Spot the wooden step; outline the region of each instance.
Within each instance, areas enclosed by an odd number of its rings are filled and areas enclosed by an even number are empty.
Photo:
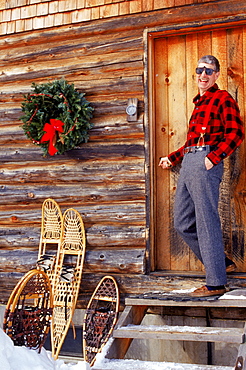
[[[157,298],[148,298],[149,295],[145,295],[147,296],[144,298],[129,297],[125,299],[125,306],[133,306],[138,307],[136,306],[157,307],[163,306],[170,307],[197,307],[202,308],[200,307],[211,308],[228,308],[232,307],[237,308],[246,308],[246,299],[213,299],[213,296],[209,299],[199,300],[174,300],[162,298],[155,299]]]
[[[167,370],[203,370],[207,369],[216,370],[234,370],[236,367],[213,365],[189,364],[164,362],[158,363],[149,361],[145,362],[133,360],[118,360],[124,358],[133,339],[147,339],[187,341],[219,342],[239,344],[238,358],[234,360],[237,365],[236,369],[243,369],[246,362],[246,325],[242,328],[234,328],[190,326],[170,326],[166,325],[162,326],[152,325],[146,326],[141,324],[147,310],[151,306],[172,305],[172,302],[163,301],[155,299],[133,299],[131,298],[127,300],[128,305],[126,305],[113,332],[113,337],[104,359],[103,363],[97,365],[92,369],[99,370],[115,370],[119,369],[130,370],[156,370],[160,369]],[[223,307],[227,308],[235,303],[220,302],[216,301],[212,302],[208,301],[202,302],[187,302],[176,302],[179,304],[190,307],[190,303],[197,307]],[[244,302],[241,307],[246,307]]]
[[[157,326],[130,325],[126,326],[121,326],[114,330],[113,335],[114,338],[148,339],[176,340],[185,341],[194,341],[215,342],[236,343],[240,344],[245,342],[243,329],[239,328],[208,327],[179,326]]]
[[[146,361],[134,360],[108,360],[97,365],[96,363],[93,367],[93,370],[151,370],[207,370],[233,370],[234,367],[223,366],[213,365],[198,365],[183,363],[159,362]]]

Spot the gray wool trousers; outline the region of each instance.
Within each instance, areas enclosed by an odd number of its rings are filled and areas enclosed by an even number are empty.
[[[198,258],[204,265],[206,273],[206,284],[212,286],[225,285],[227,281],[226,272],[224,247],[220,219],[218,211],[219,191],[223,173],[223,161],[209,170],[207,170],[204,163],[205,157],[210,150],[208,146],[205,151],[198,151],[194,153],[188,153],[184,155],[176,192],[174,210],[174,227]]]

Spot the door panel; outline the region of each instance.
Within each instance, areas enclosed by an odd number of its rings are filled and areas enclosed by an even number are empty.
[[[192,99],[197,93],[195,70],[198,58],[206,54],[213,54],[219,59],[221,66],[221,74],[218,80],[218,84],[221,89],[226,89],[238,102],[245,123],[245,116],[246,66],[246,27],[235,27],[180,35],[160,36],[153,40],[152,48],[153,52],[151,69],[153,84],[152,88],[154,119],[152,130],[153,165],[153,217],[155,269],[162,270],[200,271],[204,268],[187,246],[176,233],[173,227],[173,206],[177,181],[179,170],[178,166],[171,170],[163,170],[158,166],[159,156],[164,156],[181,146],[185,141],[189,118],[193,109]],[[246,264],[244,260],[245,248],[246,214],[246,187],[245,140],[239,150],[230,158],[225,160],[225,173],[221,187],[220,212],[226,253],[234,259],[238,266],[240,271],[245,271]]]

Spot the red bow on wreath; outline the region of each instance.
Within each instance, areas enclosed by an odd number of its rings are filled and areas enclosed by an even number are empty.
[[[58,151],[55,146],[57,139],[56,132],[62,133],[63,131],[64,122],[61,121],[56,119],[50,119],[50,123],[45,123],[43,130],[45,131],[45,133],[42,137],[41,139],[41,143],[49,141],[49,144],[48,151],[50,155],[54,155]]]

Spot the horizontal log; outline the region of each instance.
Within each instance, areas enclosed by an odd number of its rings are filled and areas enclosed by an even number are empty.
[[[4,73],[0,74],[0,82],[4,84],[13,81],[23,81],[24,83],[34,79],[43,78],[60,75],[67,76],[71,75],[85,81],[90,84],[97,77],[98,80],[103,80],[106,78],[113,80],[112,76],[120,78],[126,78],[132,75],[136,75],[137,68],[134,68],[134,64],[131,65],[129,61],[140,66],[142,62],[142,49],[138,50],[129,51],[121,51],[117,53],[100,54],[100,56],[94,55],[92,56],[84,55],[79,58],[79,55],[72,59],[68,57],[65,59],[63,58],[59,63],[59,56],[52,56],[52,59],[48,60],[40,60],[38,64],[37,63],[32,65],[31,61],[27,63],[17,64],[12,65],[5,61]],[[120,67],[120,63],[127,63],[122,71]],[[105,67],[105,75],[102,74]],[[115,70],[119,73],[114,74]],[[38,58],[42,58],[40,54]],[[128,73],[125,72],[129,69]]]
[[[133,124],[127,121],[126,117],[127,97],[129,96],[138,98],[138,107],[141,113],[144,111],[144,96],[143,91],[137,94],[136,96],[134,92],[128,91],[130,92],[118,92],[116,97],[115,95],[113,99],[111,94],[94,95],[92,94],[88,99],[88,95],[85,94],[85,97],[91,104],[95,108],[93,112],[93,119],[97,116],[97,120],[106,118],[101,115],[97,115],[97,110],[107,109],[106,110],[112,109],[107,113],[107,117],[110,123],[113,118],[117,124],[118,116],[124,117],[124,123]],[[33,91],[31,87],[30,82],[25,85],[24,90],[19,85],[15,86],[14,84],[9,84],[9,91],[1,91],[0,100],[0,112],[2,116],[8,118],[9,115],[13,114],[13,120],[7,125],[14,124],[18,125],[21,114],[22,116],[21,108],[21,104],[23,101],[26,94]],[[79,88],[75,85],[75,89],[81,93],[85,93],[83,86]],[[4,119],[2,119],[2,124],[5,125]],[[67,81],[72,83],[73,79]],[[16,119],[16,123],[12,122]],[[41,84],[44,81],[40,81]]]
[[[91,95],[89,96],[87,95],[85,96],[94,110],[93,115],[91,122],[94,126],[92,127],[96,128],[98,119],[105,117],[104,119],[108,118],[109,122],[115,119],[115,124],[119,124],[117,121],[119,115],[123,118],[124,122],[128,124],[130,129],[130,124],[139,124],[143,123],[143,110],[144,112],[143,95],[141,91],[136,93],[131,90],[127,92],[121,92],[117,94],[117,99],[112,100],[112,96],[103,94],[95,96]],[[24,123],[19,119],[22,115],[21,108],[21,104],[24,99],[22,95],[22,99],[18,102],[16,107],[11,107],[8,111],[7,115],[3,104],[0,109],[0,124],[9,127],[15,125],[19,131],[21,130],[20,126]],[[128,99],[133,98],[138,98],[138,113],[139,117],[136,123],[130,122],[132,123],[127,122],[126,110]],[[26,93],[31,92],[29,84],[26,88]],[[83,93],[83,89],[76,89]],[[4,95],[12,94],[10,92]]]
[[[136,94],[142,93],[143,89],[143,79],[142,75],[137,75],[133,76],[127,76],[123,78],[114,79],[110,78],[109,79],[91,80],[92,83],[84,85],[84,81],[81,81],[81,79],[74,79],[74,82],[77,88],[82,90],[83,89],[88,96],[92,95],[96,96],[97,95],[110,94],[114,93],[116,95],[119,93],[124,95],[128,92]]]
[[[104,271],[106,273],[128,273],[145,274],[145,249],[129,249],[114,249],[88,250],[85,257],[85,272],[100,272]]]
[[[115,278],[118,284],[122,305],[124,305],[125,299],[128,295],[137,297],[139,294],[148,292],[165,291],[170,292],[170,291],[190,288],[204,284],[204,279],[188,277],[185,279],[170,275],[167,277],[157,277],[152,275],[121,273],[112,273],[111,275]],[[95,273],[93,272],[83,272],[79,296],[77,304],[77,308],[84,308],[86,307],[91,296],[101,278],[105,276],[105,271]],[[0,272],[0,284],[1,288],[0,303],[6,304],[7,301],[12,290],[24,273],[16,272]],[[246,279],[238,279],[228,278],[228,286],[236,288],[243,288]],[[227,315],[230,310],[226,307],[223,311],[223,318],[231,318]],[[184,305],[190,308],[188,300]],[[199,313],[202,307],[198,307]],[[179,306],[182,306],[182,302],[180,302]],[[212,309],[214,313],[215,308]]]
[[[75,205],[73,201],[69,202],[58,202],[62,212],[63,212],[68,208],[75,208],[81,215],[86,227],[99,223],[106,223],[122,225],[125,224],[136,225],[140,225],[144,222],[146,215],[145,204],[144,200],[138,202],[134,201],[115,203],[112,202],[108,203],[84,203],[80,202]],[[37,202],[35,203],[23,205],[24,204],[8,204],[8,208],[4,205],[0,205],[0,227],[7,225],[15,225],[22,226],[27,224],[31,227],[35,225],[36,227],[40,225],[41,229],[41,214],[42,202]]]
[[[122,160],[105,162],[101,161],[87,161],[69,160],[54,162],[50,162],[46,163],[45,159],[41,159],[43,160],[34,164],[33,162],[19,164],[11,162],[6,164],[0,171],[0,184],[6,184],[11,183],[12,185],[16,183],[45,183],[47,184],[56,182],[56,184],[62,183],[66,183],[68,178],[70,183],[90,183],[92,187],[94,182],[96,187],[96,183],[100,182],[108,186],[110,182],[130,181],[132,182],[137,181],[141,182],[145,180],[144,165],[143,160],[135,159],[127,161]]]
[[[93,124],[95,121],[94,127],[96,127],[97,120],[104,117],[109,119],[110,122],[113,118],[116,124],[119,114],[124,118],[124,122],[130,124],[126,118],[126,110],[128,99],[133,97],[138,98],[138,113],[141,119],[137,122],[143,122],[142,114],[144,110],[143,95],[143,91],[134,92],[134,89],[128,91],[118,92],[116,97],[112,99],[112,94],[107,94],[106,90],[102,95],[95,95],[91,94],[90,96],[86,95],[85,96],[90,103],[90,105],[94,108],[92,122]],[[28,84],[24,87],[17,91],[19,83],[16,88],[12,85],[8,86],[10,91],[4,93],[4,100],[0,107],[0,120],[1,124],[11,126],[9,125],[13,125],[20,126],[22,123],[19,118],[22,116],[21,108],[21,104],[24,100],[24,95],[28,93],[32,92],[30,84]],[[14,105],[14,102],[8,109],[8,114],[6,114],[6,106],[5,99],[10,96],[14,93],[13,88],[18,97]],[[82,87],[78,88],[75,85],[76,90],[82,93],[85,92],[82,85]]]
[[[143,97],[143,91],[137,90],[136,92],[132,85],[132,88],[127,91],[123,91],[117,92],[117,98],[112,100],[112,96],[105,91],[105,93],[101,95],[88,95],[88,99],[91,103],[91,104],[94,109],[93,113],[93,117],[96,118],[103,116],[110,117],[113,113],[113,115],[124,114],[124,118],[125,116],[128,99],[133,98],[137,98],[139,103],[138,106],[138,114],[142,114],[144,110]],[[83,88],[81,87],[77,89],[83,93]]]
[[[6,305],[11,294],[14,288],[18,282],[24,274],[22,273],[1,273],[0,271],[0,281],[1,289],[0,304],[4,304]]]
[[[190,276],[185,278],[169,273],[168,276],[156,276],[152,274],[139,275],[135,274],[113,274],[119,286],[121,297],[134,299],[143,304],[148,304],[153,307],[157,307],[157,305],[151,303],[152,299],[141,299],[141,294],[149,293],[150,298],[153,292],[172,292],[176,290],[180,291],[182,289],[186,291],[192,288],[201,286],[204,282],[204,277],[199,278]],[[90,273],[85,273],[83,276],[83,280],[81,284],[80,297],[81,302],[88,299],[95,288],[98,282],[105,274],[97,272],[96,276]],[[199,313],[203,305],[205,308],[207,304],[213,307],[213,302],[209,301],[198,302],[184,301],[178,301],[177,306],[182,307],[186,306],[189,310],[193,306],[197,307]],[[234,289],[238,288],[245,289],[245,276],[238,279],[228,276],[228,288]],[[169,315],[168,310],[172,311],[173,303],[167,300],[159,300],[158,307],[166,306],[168,308],[159,314],[163,315]],[[235,300],[231,300],[231,305],[228,307],[234,307],[236,311],[240,305],[236,309]],[[227,312],[224,312],[224,317],[231,318],[231,314]],[[226,307],[227,303],[224,305],[223,300],[214,302],[221,302],[217,304]],[[214,310],[213,318],[218,317],[220,311],[216,314]],[[241,302],[244,307],[246,302]],[[161,305],[163,301],[165,305]]]
[[[119,286],[121,300],[124,300],[125,295],[131,293],[138,293],[141,286],[142,286],[143,290],[146,289],[146,277],[148,288],[150,285],[150,281],[149,276],[144,275],[140,274],[124,274],[112,274],[115,278]],[[105,274],[104,272],[93,273],[93,272],[87,274],[84,270],[83,272],[81,284],[80,291],[76,308],[86,308],[89,300],[98,283]],[[18,282],[28,270],[22,272],[14,271],[0,271],[0,285],[1,287],[0,304],[6,304],[12,291]],[[32,257],[32,262],[35,263],[36,261],[37,251],[35,255],[36,256]],[[151,282],[151,286],[156,288],[155,282]],[[163,288],[165,283],[160,279],[159,281],[162,285]],[[124,280],[127,275],[127,282]]]
[[[7,124],[12,124],[13,121],[15,121],[19,120],[20,116],[22,115],[20,107],[9,107],[9,109],[4,109],[4,107],[2,108],[0,112],[0,121],[4,123],[4,124],[9,123]],[[20,123],[21,125],[21,121],[19,121]]]
[[[107,125],[104,117],[104,125],[95,118],[93,121],[94,125],[89,132],[89,142],[92,142],[106,140],[113,142],[119,140],[144,139],[143,125],[142,118],[137,122],[126,123],[126,112],[122,116],[110,117]],[[3,146],[3,145],[7,147],[17,143],[24,146],[29,140],[25,135],[23,130],[20,125],[22,125],[22,121],[18,121],[14,125],[15,119],[11,123],[7,124],[6,120],[2,118],[2,129],[0,132],[0,145]],[[127,105],[125,103],[125,108]],[[1,117],[1,111],[0,114]]]
[[[106,130],[111,131],[124,129],[128,128],[129,134],[131,134],[131,130],[142,132],[144,123],[144,115],[139,113],[137,121],[127,122],[126,109],[128,102],[129,101],[117,99],[116,104],[124,108],[124,113],[101,115],[97,115],[95,119],[94,115],[92,120],[94,124],[90,131],[93,135],[94,131],[99,130]],[[139,100],[138,104],[138,108],[142,110],[143,108],[143,102]],[[110,100],[107,101],[110,103]],[[105,103],[105,97],[104,100]]]
[[[143,124],[143,122],[133,122],[130,124],[120,124],[116,122],[113,127],[109,125],[103,127],[99,127],[97,123],[96,123],[95,127],[90,130],[90,141],[109,140],[122,139],[120,140],[128,139],[128,140],[133,138],[140,139],[140,138],[144,139]]]
[[[104,225],[96,224],[93,225],[87,229],[87,244],[100,247],[109,246],[115,247],[120,246],[131,246],[135,248],[142,247],[144,248],[146,243],[146,231],[144,223],[141,225],[112,225],[108,224]]]
[[[114,32],[103,35],[82,35],[79,37],[74,38],[72,44],[70,38],[63,37],[57,45],[56,39],[50,38],[48,44],[46,38],[42,36],[42,31],[39,37],[38,43],[26,43],[24,48],[18,44],[14,45],[10,43],[6,43],[3,45],[0,38],[0,44],[4,51],[0,56],[0,66],[8,67],[9,66],[18,66],[19,68],[20,63],[26,65],[28,60],[28,65],[32,66],[32,63],[40,64],[44,62],[46,63],[54,60],[54,57],[63,61],[62,64],[66,63],[71,60],[73,61],[80,62],[86,55],[88,59],[95,58],[99,56],[103,59],[108,57],[110,53],[126,52],[130,55],[137,50],[142,50],[142,30],[131,30],[123,33]],[[19,36],[22,40],[23,35],[19,34]],[[113,63],[113,59],[111,59],[109,63]],[[84,65],[83,60],[80,64]],[[10,41],[12,41],[12,36]]]
[[[95,224],[86,228],[86,239],[88,247],[99,247],[103,248],[112,247],[131,247],[136,248],[140,247],[145,248],[145,227],[141,225],[112,224],[112,225],[105,222],[104,224]],[[39,245],[40,233],[40,227],[31,225],[22,226],[17,224],[12,226],[8,225],[1,225],[0,232],[0,246],[5,249],[22,248],[35,248]]]
[[[95,79],[97,77],[101,79],[103,74],[104,78],[112,78],[112,76],[119,78],[124,78],[130,76],[134,76],[139,75],[143,68],[142,51],[130,57],[124,62],[116,61],[113,63],[97,66],[92,65],[88,68],[84,68],[84,66],[76,66],[79,68],[70,68],[65,71],[69,79],[73,80],[73,79],[77,80],[80,79],[86,83],[91,79]]]
[[[112,249],[105,249],[94,250],[86,249],[83,271],[86,273],[91,273],[104,272],[105,274],[112,273],[121,273],[140,274],[145,272],[145,249]],[[25,273],[31,269],[36,267],[36,263],[38,256],[38,248],[35,250],[31,250],[27,248],[21,248],[23,249],[5,250],[0,249],[0,273]],[[49,251],[49,253],[56,255],[56,250],[54,251]]]
[[[114,79],[112,78],[91,79],[86,82],[86,83],[80,78],[75,79],[74,75],[71,80],[75,83],[76,88],[82,90],[87,96],[94,95],[94,96],[101,95],[120,94],[126,96],[127,93],[134,94],[134,95],[142,93],[143,89],[143,79],[142,75],[138,75],[134,76],[126,76],[123,78],[119,77]],[[22,81],[19,75],[15,82],[18,87],[18,91],[22,91],[26,95],[30,90],[30,86],[32,82],[36,80],[37,83],[45,83],[44,78],[46,77],[48,83],[53,75],[53,80],[57,78],[57,72],[58,74],[57,67],[53,72],[47,69],[45,73],[43,72],[33,72]],[[1,90],[6,93],[11,93],[13,90],[13,80],[11,77],[10,81],[5,81]],[[62,70],[60,72],[67,81],[70,82],[69,76],[69,72],[67,73]]]
[[[99,182],[90,184],[89,182],[83,184],[83,189],[80,183],[72,184],[67,184],[66,187],[62,184],[45,184],[45,183],[26,185],[27,184],[3,185],[0,188],[1,204],[23,204],[37,202],[42,202],[48,197],[57,199],[59,202],[70,201],[73,199],[74,204],[82,202],[99,202],[122,201],[141,200],[145,199],[145,186],[144,182],[135,181],[122,181],[118,182],[108,181],[103,184]]]
[[[88,275],[88,272],[93,275],[90,275],[89,289],[90,291],[89,296],[81,297],[81,292],[77,308],[84,308],[87,306],[88,300],[95,288],[94,285],[98,283],[101,277],[109,274],[116,273],[127,274],[132,273],[137,275],[144,273],[145,269],[145,249],[134,250],[132,249],[117,249],[113,250],[103,249],[103,251],[97,250],[87,250],[85,256],[85,260],[82,277],[81,287],[82,291],[85,287],[83,282],[84,276]],[[0,283],[1,289],[0,304],[6,304],[13,289],[24,274],[36,265],[38,250],[34,251],[27,249],[7,251],[0,249]],[[99,267],[99,265],[101,270],[98,274]],[[5,269],[7,265],[9,269]],[[98,275],[97,278],[94,277]]]
[[[115,142],[110,146],[105,142],[99,144],[97,143],[84,143],[79,146],[75,149],[69,151],[60,156],[49,156],[45,157],[45,161],[57,161],[58,158],[73,158],[78,160],[103,159],[112,158],[112,154],[116,158],[122,158],[133,157],[144,158],[144,143],[140,140],[137,141],[133,139],[126,143],[124,142]],[[20,147],[16,144],[8,147],[2,147],[0,153],[0,160],[3,164],[3,162],[14,161],[14,162],[37,161],[41,160],[43,153],[41,149],[37,146],[28,141],[28,144],[24,147]]]

